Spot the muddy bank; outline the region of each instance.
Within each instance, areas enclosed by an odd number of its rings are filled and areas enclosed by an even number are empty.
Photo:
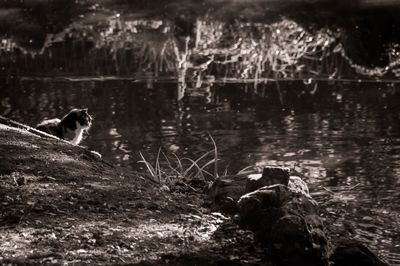
[[[0,124],[0,264],[11,263],[59,263],[133,264],[138,263],[146,265],[157,264],[184,265],[195,261],[199,265],[215,265],[219,263],[227,263],[239,265],[248,265],[269,264],[261,248],[253,244],[253,235],[247,231],[241,230],[228,218],[218,213],[213,213],[204,206],[203,194],[185,191],[185,187],[171,189],[169,192],[163,192],[153,183],[144,178],[140,174],[120,169],[91,155],[82,148],[52,139],[37,136],[29,132]]]

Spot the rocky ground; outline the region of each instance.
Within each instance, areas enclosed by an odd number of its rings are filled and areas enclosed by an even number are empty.
[[[204,193],[190,191],[184,186],[171,188],[167,191],[137,173],[129,172],[114,166],[98,158],[83,148],[53,139],[35,135],[24,130],[10,127],[0,124],[0,264],[31,264],[44,263],[67,264],[77,263],[100,264],[185,265],[189,264],[206,265],[269,265],[263,249],[253,243],[253,234],[238,228],[230,218],[208,210]]]

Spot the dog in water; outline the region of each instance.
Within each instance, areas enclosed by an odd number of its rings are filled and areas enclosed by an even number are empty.
[[[88,109],[87,108],[83,109],[72,109],[68,114],[64,116],[61,120],[57,118],[43,121],[35,127],[37,129],[47,133],[68,141],[75,145],[77,145],[81,142],[83,135],[90,127],[92,123],[93,119],[88,113]]]

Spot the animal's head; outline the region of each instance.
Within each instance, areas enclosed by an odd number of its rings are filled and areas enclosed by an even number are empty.
[[[62,119],[68,121],[67,123],[73,123],[77,125],[78,122],[79,124],[82,128],[87,129],[91,126],[93,119],[88,113],[88,109],[86,108],[82,109],[73,109]]]

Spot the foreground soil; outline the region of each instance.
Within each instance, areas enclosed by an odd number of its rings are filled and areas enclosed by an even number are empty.
[[[206,206],[204,193],[190,191],[184,186],[176,186],[168,191],[147,180],[139,174],[120,169],[98,158],[83,148],[60,141],[35,135],[24,130],[13,128],[0,124],[0,264],[25,264],[48,263],[53,264],[130,264],[153,265],[185,265],[189,264],[204,265],[267,265],[263,250],[253,244],[253,235],[249,232],[241,230],[228,218],[218,213],[211,212]]]

